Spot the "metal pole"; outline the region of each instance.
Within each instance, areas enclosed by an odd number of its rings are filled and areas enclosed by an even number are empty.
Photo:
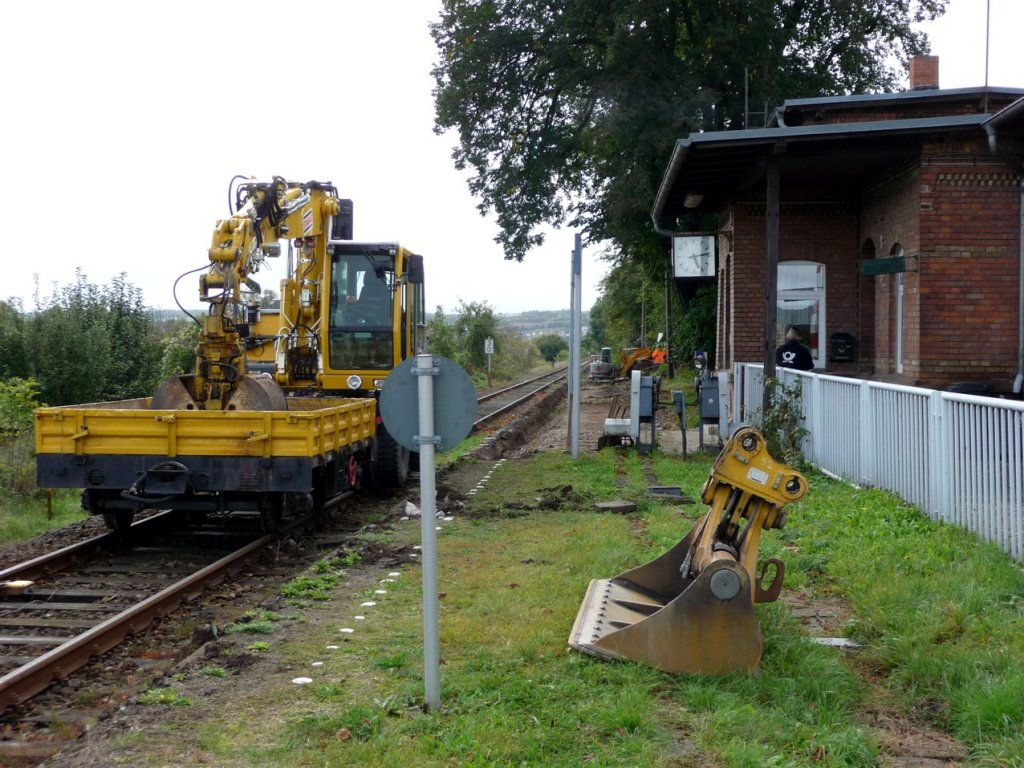
[[[985,66],[983,111],[986,115],[989,110],[989,95],[988,91],[989,79],[989,54],[990,32],[990,27],[991,7],[990,0],[986,1],[986,28],[985,51]]]
[[[420,353],[417,357],[420,464],[420,484],[421,534],[423,585],[425,707],[428,712],[440,707],[438,566],[435,498],[435,446],[438,439],[434,434],[434,412],[433,377],[435,373],[433,355]]]
[[[579,401],[580,397],[581,315],[581,282],[582,240],[580,233],[575,233],[573,259],[573,277],[572,318],[570,361],[571,400],[570,419],[570,448],[571,456],[574,460],[579,458],[579,442],[580,420]]]
[[[767,159],[766,170],[766,238],[765,261],[765,298],[764,343],[763,356],[765,384],[762,405],[762,414],[767,415],[770,404],[770,389],[766,380],[775,377],[775,340],[777,316],[777,275],[779,247],[780,169],[780,158],[778,154],[774,154]]]

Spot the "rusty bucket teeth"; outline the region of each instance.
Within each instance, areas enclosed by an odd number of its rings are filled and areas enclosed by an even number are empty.
[[[569,646],[601,658],[637,661],[669,673],[720,674],[755,669],[761,658],[762,640],[759,626],[754,615],[749,581],[744,571],[734,564],[719,562],[707,568],[677,596],[662,602],[632,585],[611,580],[595,580],[591,582],[570,636]]]

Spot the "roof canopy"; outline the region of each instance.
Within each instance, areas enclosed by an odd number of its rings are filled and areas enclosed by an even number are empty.
[[[1012,131],[1019,134],[1024,126],[1024,98],[1020,98],[997,113],[788,126],[777,117],[772,120],[776,127],[757,129],[698,133],[677,142],[655,199],[652,215],[655,225],[671,229],[676,216],[717,211],[723,204],[749,194],[751,199],[764,200],[766,159],[778,156],[783,188],[854,190],[888,170],[920,159],[923,138],[951,132],[985,133]],[[781,114],[794,107],[799,109],[880,106],[903,95],[886,94],[870,97],[833,97],[786,102]],[[930,91],[932,100],[949,100],[950,92]],[[999,92],[1005,99],[1009,92]]]

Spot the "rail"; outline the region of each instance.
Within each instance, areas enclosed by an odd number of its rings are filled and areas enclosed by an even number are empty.
[[[114,647],[129,635],[136,634],[156,618],[172,611],[182,603],[195,598],[208,586],[214,586],[281,535],[313,521],[316,512],[282,525],[278,532],[262,536],[102,621],[81,622],[90,624],[86,630],[69,638],[53,637],[20,638],[16,636],[0,638],[0,644],[54,645],[50,650],[23,663],[0,677],[0,711],[30,698],[48,687],[54,680],[64,678],[96,657]],[[66,568],[115,541],[117,534],[112,533],[99,536],[5,569],[0,574],[4,579],[9,600],[34,595],[14,580],[36,578],[45,571]],[[133,524],[132,531],[134,535],[160,524],[165,515],[156,515]],[[83,601],[81,611],[96,611],[95,606]],[[53,626],[67,626],[71,621]]]
[[[484,394],[478,397],[478,406],[483,406],[484,413],[474,422],[474,429],[521,405],[528,401],[537,394],[566,379],[568,375],[568,368],[559,368],[541,375],[489,393]]]
[[[1024,403],[1015,401],[779,368],[778,377],[788,386],[799,383],[804,426],[809,431],[803,445],[803,456],[822,471],[858,485],[881,488],[893,492],[935,520],[957,524],[998,545],[1018,561],[1024,562]],[[763,391],[763,365],[739,362],[734,369],[733,422],[758,422]]]

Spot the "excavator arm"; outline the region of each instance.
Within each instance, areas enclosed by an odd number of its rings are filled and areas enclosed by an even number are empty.
[[[196,374],[172,378],[158,387],[152,407],[221,410],[285,409],[284,393],[268,377],[246,377],[243,337],[248,334],[248,323],[244,322],[246,308],[258,306],[260,287],[252,277],[270,256],[280,255],[280,239],[294,240],[312,265],[322,267],[330,221],[343,210],[333,185],[312,181],[300,185],[276,176],[271,182],[247,181],[238,188],[234,216],[216,222],[208,252],[210,267],[200,278],[199,299],[208,305],[196,351]],[[315,325],[316,302],[311,294],[318,290],[319,274],[307,268],[302,286],[292,286],[293,304],[298,307],[295,324],[309,329]]]

